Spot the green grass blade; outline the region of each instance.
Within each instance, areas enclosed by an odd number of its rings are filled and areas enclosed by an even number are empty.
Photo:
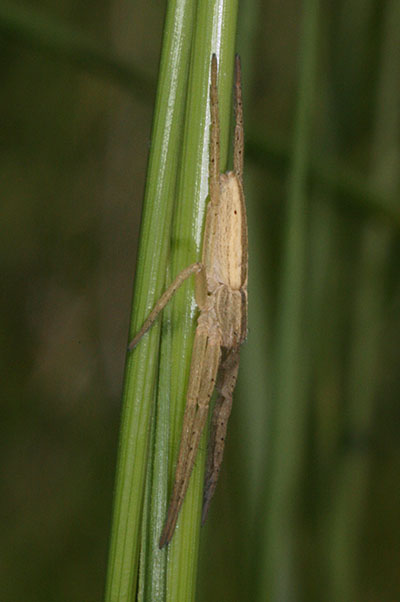
[[[359,579],[360,558],[362,553],[362,540],[368,495],[370,472],[373,463],[371,449],[373,445],[374,417],[379,414],[381,373],[386,313],[386,294],[388,278],[388,260],[393,239],[393,231],[372,220],[365,225],[361,235],[360,254],[354,289],[355,302],[348,379],[348,403],[345,416],[345,426],[347,437],[347,449],[341,460],[337,473],[337,483],[331,517],[328,557],[331,570],[331,594],[333,602],[351,602],[362,597]],[[383,33],[372,149],[371,173],[373,186],[384,195],[395,195],[399,185],[398,161],[392,159],[399,154],[400,99],[397,77],[400,66],[400,28],[400,4],[392,0],[386,5]]]
[[[219,93],[221,124],[221,170],[225,169],[227,158],[232,97],[232,86],[237,6],[236,1],[216,0],[202,0],[197,4],[196,27],[193,42],[180,179],[177,198],[178,202],[175,218],[172,243],[171,272],[172,277],[192,262],[199,259],[205,215],[205,204],[208,193],[209,120],[209,77],[212,51],[217,53],[219,64]],[[190,484],[174,536],[168,550],[167,600],[194,600],[200,530],[200,515],[202,498],[204,451],[204,438],[191,479]],[[181,433],[183,412],[186,401],[186,393],[197,310],[190,296],[193,291],[193,282],[188,282],[177,294],[172,302],[172,319],[173,336],[170,358],[164,358],[171,363],[170,466],[170,484],[172,479]]]
[[[135,292],[132,315],[131,335],[137,331],[164,288],[167,262],[170,242],[170,229],[175,193],[178,152],[180,146],[193,14],[193,3],[181,0],[169,2],[164,36],[158,90],[155,110],[144,205],[139,253],[135,284]],[[148,456],[150,422],[155,391],[160,327],[158,322],[143,339],[135,351],[128,356],[125,374],[121,431],[106,593],[106,602],[127,602],[134,599],[138,569],[139,547],[145,479]]]
[[[300,47],[300,68],[299,91],[295,124],[293,159],[289,181],[288,200],[279,304],[275,356],[273,433],[271,454],[267,459],[270,469],[267,475],[268,487],[265,521],[266,525],[264,546],[263,565],[259,600],[291,600],[293,593],[293,536],[290,527],[294,504],[298,471],[302,448],[302,432],[305,409],[304,388],[304,355],[302,326],[304,321],[304,287],[306,252],[307,207],[306,186],[311,126],[311,111],[314,91],[319,0],[306,0],[302,3],[303,19]]]
[[[193,336],[197,311],[187,294],[193,284],[189,282],[177,295],[167,312],[171,317],[173,337],[170,341],[168,318],[165,327],[161,352],[160,375],[153,455],[149,453],[149,434],[157,366],[159,322],[144,338],[127,362],[124,396],[124,405],[107,594],[107,600],[133,600],[138,564],[141,519],[143,515],[140,600],[189,600],[194,599],[199,539],[199,517],[202,494],[202,458],[198,459],[177,531],[168,552],[168,580],[164,579],[166,550],[159,551],[157,544],[165,514],[167,468],[171,479],[180,435]],[[221,160],[222,167],[226,162],[230,114],[237,2],[214,1],[170,4],[165,30],[158,99],[155,115],[152,151],[150,157],[131,333],[136,332],[157,297],[164,287],[169,240],[169,227],[175,192],[176,198],[172,246],[171,277],[199,257],[208,188],[209,100],[209,72],[212,52],[216,52],[220,60]],[[188,49],[192,42],[190,74],[182,152],[180,134],[187,81]],[[142,514],[146,465],[151,460],[148,506]],[[165,460],[166,429],[170,425],[169,466]],[[177,29],[181,40],[172,58],[172,41],[177,39]],[[177,158],[180,157],[180,181],[176,192]],[[196,29],[192,38],[191,19],[196,8]],[[168,405],[171,398],[171,412],[168,426]],[[182,21],[182,10],[186,9],[186,21]]]

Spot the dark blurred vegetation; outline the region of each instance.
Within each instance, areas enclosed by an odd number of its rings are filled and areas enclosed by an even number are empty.
[[[100,601],[104,587],[129,309],[165,3],[133,2],[0,3],[1,89],[1,311],[3,414],[2,424],[1,569],[1,602]],[[321,6],[317,87],[310,163],[307,252],[306,373],[307,404],[302,427],[303,437],[291,537],[296,550],[295,592],[278,600],[393,602],[400,599],[400,456],[399,355],[400,321],[399,238],[400,12],[397,0],[353,0],[330,3],[325,0]],[[271,379],[274,336],[290,150],[297,84],[300,1],[265,1],[251,8],[252,19],[246,19],[246,1],[240,7],[238,47],[243,57],[247,132],[247,181],[250,234],[250,327],[233,414],[223,475],[205,533],[199,582],[200,600],[252,600],[260,566],[259,519],[268,479],[268,451],[271,446],[274,410]]]

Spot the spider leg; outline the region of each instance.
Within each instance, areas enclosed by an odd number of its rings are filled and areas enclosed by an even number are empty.
[[[228,420],[231,412],[232,404],[232,396],[235,388],[239,366],[239,347],[235,347],[234,349],[227,351],[221,365],[217,384],[217,388],[220,394],[215,404],[212,417],[211,428],[208,448],[206,469],[204,485],[202,519],[202,524],[204,524],[208,511],[210,503],[215,491],[219,475],[223,457]]]
[[[143,336],[150,328],[159,314],[170,300],[177,290],[186,280],[190,276],[195,273],[196,274],[204,271],[204,267],[200,262],[192,264],[183,270],[182,270],[168,288],[162,295],[157,302],[155,306],[145,321],[142,327],[128,346],[128,350],[131,351],[135,348],[138,343]]]
[[[241,79],[241,64],[239,55],[236,55],[235,64],[235,120],[236,120],[234,136],[234,170],[242,183],[243,171],[244,138],[243,115]]]
[[[218,71],[216,54],[212,54],[211,71],[210,98],[211,125],[210,132],[209,170],[209,193],[211,202],[217,204],[218,206],[220,185],[220,130],[219,117],[218,100],[217,77]]]
[[[188,487],[191,474],[194,464],[202,433],[206,424],[209,405],[214,388],[219,366],[221,338],[218,329],[207,323],[208,314],[202,314],[199,319],[199,323],[196,332],[192,355],[190,375],[186,406],[184,415],[181,440],[172,494],[170,500],[167,516],[159,544],[160,548],[169,543],[172,537],[183,501]]]

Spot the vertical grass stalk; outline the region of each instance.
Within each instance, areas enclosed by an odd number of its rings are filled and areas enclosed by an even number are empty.
[[[217,55],[219,67],[219,100],[221,124],[221,171],[226,167],[231,113],[233,70],[237,7],[236,0],[200,0],[197,5],[196,26],[193,39],[181,165],[171,251],[171,277],[175,276],[185,267],[200,257],[208,184],[209,138],[210,124],[209,91],[211,56],[214,51]],[[202,498],[205,437],[192,474],[188,491],[181,511],[176,530],[168,550],[167,600],[194,600],[200,530],[200,517]],[[178,293],[172,301],[171,321],[173,332],[171,347],[171,360],[165,357],[171,364],[171,382],[170,443],[169,448],[170,468],[169,472],[171,485],[179,446],[190,364],[191,352],[197,312],[193,299],[193,282],[188,282]]]
[[[359,270],[355,288],[355,309],[353,337],[351,343],[346,424],[349,443],[342,460],[338,477],[337,494],[334,501],[331,534],[330,565],[332,569],[332,599],[336,602],[351,602],[364,596],[358,582],[362,535],[368,487],[374,413],[376,409],[376,396],[378,392],[385,317],[385,298],[387,267],[392,234],[386,226],[371,220],[363,228],[361,239]],[[395,197],[399,182],[398,169],[400,119],[398,81],[397,75],[400,67],[400,4],[395,0],[387,2],[383,25],[382,48],[378,83],[371,165],[372,186],[382,194]]]
[[[166,511],[168,483],[170,491],[179,442],[197,310],[193,298],[193,282],[188,282],[178,293],[165,314],[159,364],[160,319],[127,359],[123,401],[123,409],[106,598],[106,602],[130,602],[135,599],[140,546],[140,580],[139,599],[144,600],[193,600],[195,595],[202,487],[203,457],[198,458],[173,540],[168,549],[158,550],[158,541]],[[212,52],[218,55],[220,74],[219,84],[221,120],[221,168],[226,163],[230,117],[236,24],[237,0],[174,0],[169,2],[165,28],[146,189],[132,317],[131,335],[137,331],[165,286],[167,269],[172,279],[182,268],[199,259],[208,186],[209,116],[209,77]],[[146,508],[143,510],[146,470],[147,476]],[[154,442],[149,450],[150,432],[154,428]],[[170,224],[173,218],[172,238]]]
[[[304,0],[300,46],[300,68],[299,89],[294,134],[294,149],[289,184],[283,256],[282,274],[276,335],[275,364],[273,433],[271,454],[267,461],[269,465],[266,506],[266,523],[260,600],[292,600],[294,582],[293,568],[294,547],[292,523],[298,474],[302,448],[302,434],[305,413],[304,376],[304,288],[307,219],[306,215],[307,207],[306,182],[311,130],[311,110],[313,101],[316,66],[319,0]]]
[[[164,288],[170,241],[170,228],[175,196],[177,163],[181,141],[184,104],[194,13],[194,6],[192,0],[171,0],[168,5],[164,35],[145,194],[130,332],[131,336],[137,331]],[[160,326],[157,322],[135,351],[128,356],[125,371],[121,428],[106,590],[105,602],[129,602],[135,598],[146,469],[148,460],[150,424],[156,384]]]

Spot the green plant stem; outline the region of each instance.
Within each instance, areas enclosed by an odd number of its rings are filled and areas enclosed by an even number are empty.
[[[348,405],[346,410],[345,425],[348,443],[339,463],[330,534],[329,565],[331,569],[331,599],[335,602],[351,602],[365,597],[358,581],[362,534],[364,523],[371,455],[370,448],[374,414],[376,410],[376,396],[378,388],[382,353],[385,316],[385,293],[387,278],[387,260],[392,240],[391,232],[379,223],[367,223],[362,232],[358,276],[355,286],[355,311],[353,320],[348,387]],[[381,59],[371,163],[372,185],[383,194],[395,195],[399,185],[398,164],[400,119],[397,73],[400,67],[400,4],[395,0],[387,2],[383,31],[382,55]]]
[[[201,0],[197,3],[196,24],[193,41],[179,184],[172,242],[171,277],[175,275],[192,262],[199,260],[204,223],[206,200],[208,193],[209,132],[210,119],[209,108],[209,78],[212,52],[216,52],[219,65],[219,103],[221,123],[221,171],[226,167],[231,114],[232,86],[237,7],[236,0]],[[205,448],[204,437],[174,535],[168,549],[167,600],[194,600],[200,530],[200,516],[202,500],[204,454]],[[186,402],[186,393],[197,310],[189,297],[193,290],[193,282],[188,282],[176,295],[171,303],[171,317],[173,332],[171,351],[172,362],[166,356],[164,360],[171,362],[170,463],[170,482],[171,484],[181,435],[183,413]]]
[[[297,479],[302,453],[302,442],[305,412],[304,341],[302,329],[304,321],[305,269],[306,258],[307,202],[306,190],[311,126],[311,112],[313,101],[316,65],[319,0],[306,0],[302,3],[303,17],[300,47],[300,67],[299,92],[295,122],[293,156],[289,182],[286,230],[284,241],[282,272],[276,337],[273,426],[273,434],[270,456],[266,459],[270,468],[266,477],[268,484],[266,507],[266,524],[264,548],[262,589],[259,595],[260,600],[292,600],[294,584],[293,577],[294,562],[293,513],[295,506]]]
[[[177,160],[180,146],[193,15],[193,3],[186,0],[178,0],[169,2],[164,35],[159,80],[152,135],[152,144],[149,159],[134,296],[130,334],[136,333],[164,288],[167,262],[170,243],[170,229],[175,195]],[[135,598],[146,469],[148,464],[150,426],[158,367],[158,353],[160,326],[158,321],[132,353],[128,355],[124,382],[123,407],[109,560],[106,591],[106,602],[129,602]]]
[[[195,593],[199,531],[199,521],[202,497],[202,456],[198,458],[175,534],[168,550],[168,570],[165,576],[165,561],[167,550],[158,550],[158,541],[165,516],[167,473],[171,483],[180,435],[197,309],[189,302],[192,283],[188,282],[178,293],[168,309],[161,350],[154,444],[149,454],[149,435],[157,367],[159,320],[145,336],[128,360],[125,377],[124,404],[107,593],[107,600],[130,600],[134,598],[141,525],[142,531],[142,546],[139,597],[144,600],[193,600]],[[221,121],[221,159],[222,169],[226,161],[230,114],[237,2],[218,0],[204,0],[197,3],[180,1],[169,3],[165,28],[158,94],[156,106],[137,273],[131,334],[136,332],[165,285],[166,264],[169,246],[171,250],[170,275],[174,276],[184,267],[199,258],[208,188],[209,96],[209,76],[212,51],[218,54],[221,75],[219,81]],[[148,475],[147,504],[143,513],[143,506],[146,466]],[[169,227],[172,209],[174,213],[173,237],[171,245]],[[186,90],[190,45],[191,51],[189,86]],[[165,453],[168,429],[170,433],[169,454]],[[182,144],[182,122],[185,98],[186,102]],[[196,10],[196,29],[191,30]],[[170,399],[171,403],[170,416],[166,410]]]

